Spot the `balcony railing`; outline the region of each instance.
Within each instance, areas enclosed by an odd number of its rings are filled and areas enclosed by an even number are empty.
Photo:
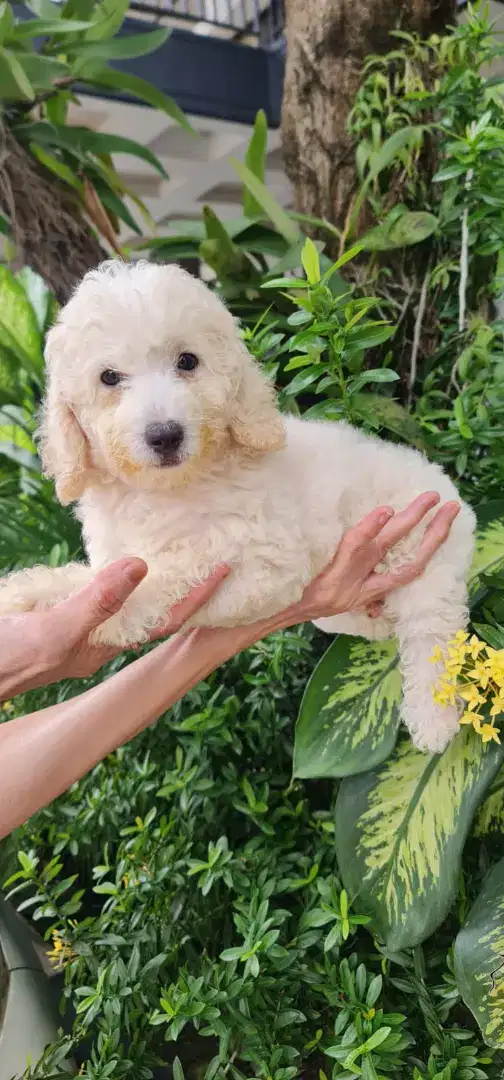
[[[275,47],[282,41],[284,25],[284,0],[132,0],[130,7],[131,14],[141,14],[153,20],[191,29],[203,35],[223,37],[249,44],[265,47]]]

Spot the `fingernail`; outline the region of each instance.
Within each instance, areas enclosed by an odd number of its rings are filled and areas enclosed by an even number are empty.
[[[382,511],[380,515],[380,521],[385,522],[389,520],[393,516],[395,512],[393,508],[389,507],[385,507]]]
[[[426,500],[432,501],[434,503],[440,502],[440,496],[438,492],[434,491],[431,491],[424,493],[423,498]]]
[[[211,577],[223,578],[227,577],[231,571],[231,567],[226,564],[222,564],[216,568]]]
[[[134,585],[139,584],[147,574],[147,566],[145,562],[138,558],[131,558],[125,565],[125,575],[130,583]]]

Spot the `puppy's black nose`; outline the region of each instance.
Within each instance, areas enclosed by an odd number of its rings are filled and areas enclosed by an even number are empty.
[[[184,439],[184,429],[181,424],[175,421],[171,421],[165,424],[159,423],[153,423],[148,426],[145,431],[145,438],[147,445],[161,457],[168,458],[174,455],[181,445]]]

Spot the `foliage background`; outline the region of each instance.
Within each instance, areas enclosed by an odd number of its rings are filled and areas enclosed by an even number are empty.
[[[174,1080],[294,1080],[296,1076],[373,1080],[498,1080],[504,1066],[503,750],[466,728],[441,758],[415,752],[399,729],[400,682],[394,643],[372,645],[339,637],[327,650],[323,637],[308,627],[274,636],[226,665],[149,730],[115,753],[16,833],[3,853],[6,890],[52,941],[64,1008],[62,1036],[24,1076],[49,1080],[66,1076],[64,1060],[72,1055],[88,1080],[174,1076]],[[307,416],[342,418],[423,449],[457,477],[464,495],[479,509],[480,533],[471,582],[473,629],[495,649],[503,648],[504,507],[502,503],[504,330],[500,319],[504,118],[500,90],[482,70],[496,49],[483,13],[474,10],[467,26],[425,42],[397,34],[389,57],[369,60],[351,117],[361,188],[342,235],[331,223],[284,214],[264,185],[265,119],[259,113],[245,163],[234,163],[244,185],[243,219],[223,224],[209,207],[169,241],[146,237],[137,247],[159,261],[197,255],[214,271],[215,284],[242,321],[248,346],[276,379],[283,407]],[[79,535],[72,517],[58,505],[40,472],[33,439],[36,409],[43,391],[43,334],[54,315],[55,299],[32,268],[16,273],[0,271],[0,557],[3,569],[40,560],[56,564],[80,552]],[[78,692],[80,687],[64,683],[3,705],[3,720]],[[59,140],[49,151],[82,185],[101,158],[84,161]],[[341,249],[336,269],[324,252],[324,235]],[[13,131],[32,123],[16,104]],[[12,52],[22,67],[26,60],[14,37]]]

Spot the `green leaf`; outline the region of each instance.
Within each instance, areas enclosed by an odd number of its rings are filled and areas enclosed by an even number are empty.
[[[294,244],[300,238],[300,230],[274,198],[264,183],[258,179],[250,169],[244,164],[232,157],[230,161],[238,175],[263,212],[271,221],[280,233],[289,244]]]
[[[266,113],[261,108],[256,115],[253,131],[245,157],[245,165],[259,182],[265,184],[267,140],[268,134]],[[243,210],[246,217],[250,218],[261,216],[263,208],[251,193],[246,185],[244,185],[243,194]]]
[[[398,667],[398,655],[395,643],[390,641],[372,643],[342,635],[333,642],[313,673],[304,694],[296,727],[293,771],[295,777],[303,778],[352,776],[381,764],[391,753],[397,737],[401,696],[401,678]]]
[[[389,761],[374,772],[342,781],[336,805],[336,845],[341,876],[345,887],[351,896],[359,896],[359,907],[371,915],[371,927],[391,951],[413,947],[427,938],[446,917],[457,889],[462,849],[476,808],[504,758],[504,747],[484,743],[472,729],[465,728],[453,741],[442,756],[428,756],[416,750],[407,739],[399,744]]]
[[[370,178],[374,180],[379,176],[382,171],[390,166],[399,153],[403,150],[412,146],[421,136],[423,129],[420,127],[410,126],[398,130],[388,137],[379,150],[371,154],[369,159],[370,169]]]
[[[77,190],[80,194],[83,190],[82,183],[72,169],[50,152],[40,147],[35,143],[31,143],[29,147],[30,151],[44,167],[51,171],[60,179]]]
[[[143,101],[152,107],[161,111],[176,121],[182,127],[192,134],[196,133],[190,122],[174,100],[163,93],[159,89],[140,77],[131,73],[106,68],[95,73],[93,77],[86,80],[89,84],[110,89],[115,89],[131,95]]]
[[[35,92],[20,63],[15,53],[2,47],[0,49],[0,96],[8,100],[24,99],[33,100],[35,96]]]
[[[422,433],[411,413],[398,402],[391,398],[371,393],[357,393],[353,400],[354,407],[357,407],[363,416],[368,416],[370,420],[378,421],[380,425],[398,435],[412,445],[420,449],[425,449]]]
[[[10,348],[13,342],[21,351],[22,356],[27,362],[29,368],[42,369],[42,338],[34,310],[27,297],[22,285],[5,265],[0,265],[0,342]]]
[[[419,211],[404,213],[395,221],[388,231],[388,237],[394,247],[404,247],[413,245],[426,239],[434,233],[438,226],[438,218],[432,213]]]
[[[106,154],[121,153],[130,154],[148,162],[166,179],[167,175],[161,163],[153,153],[148,148],[133,140],[121,136],[95,131],[82,127],[51,124],[46,122],[35,122],[19,125],[16,129],[16,134],[23,140],[33,141],[42,145],[52,147],[56,146],[74,153],[84,155],[88,152],[95,154]]]
[[[90,16],[92,23],[92,27],[86,34],[86,40],[91,41],[96,41],[112,37],[120,30],[129,7],[129,0],[100,0],[92,8],[92,12]]]
[[[31,19],[23,22],[19,22],[16,26],[15,36],[17,40],[27,39],[42,36],[59,36],[86,30],[92,25],[89,21],[72,20],[68,19],[61,20],[49,19]]]
[[[301,255],[302,266],[305,271],[308,282],[312,285],[316,285],[320,280],[320,269],[319,254],[316,246],[312,240],[308,237],[305,242]]]
[[[73,75],[84,78],[88,74],[92,77],[96,77],[96,71],[105,61],[133,59],[150,54],[162,46],[170,36],[170,28],[162,27],[156,30],[133,35],[127,34],[102,41],[86,41],[68,50],[72,58],[71,66]]]
[[[497,775],[485,799],[479,808],[477,813],[474,832],[477,837],[485,836],[491,833],[504,833],[504,767]]]
[[[27,79],[30,83],[37,91],[54,89],[54,80],[69,76],[69,69],[67,65],[54,58],[30,52],[24,53],[19,52],[17,55],[19,62]]]
[[[9,36],[14,26],[14,20],[12,10],[10,3],[4,2],[0,4],[0,44],[2,44],[7,36]],[[18,31],[19,28],[16,28],[16,36],[19,36]]]
[[[470,912],[466,923],[456,938],[454,949],[454,962],[457,985],[464,1001],[479,1024],[485,1043],[494,1048],[504,1048],[504,859],[501,859],[494,867],[484,882],[482,889]]]
[[[475,550],[469,577],[469,587],[471,596],[478,590],[481,584],[481,575],[487,575],[500,570],[504,568],[504,501],[498,500],[489,503],[477,509],[477,526],[475,544]]]

